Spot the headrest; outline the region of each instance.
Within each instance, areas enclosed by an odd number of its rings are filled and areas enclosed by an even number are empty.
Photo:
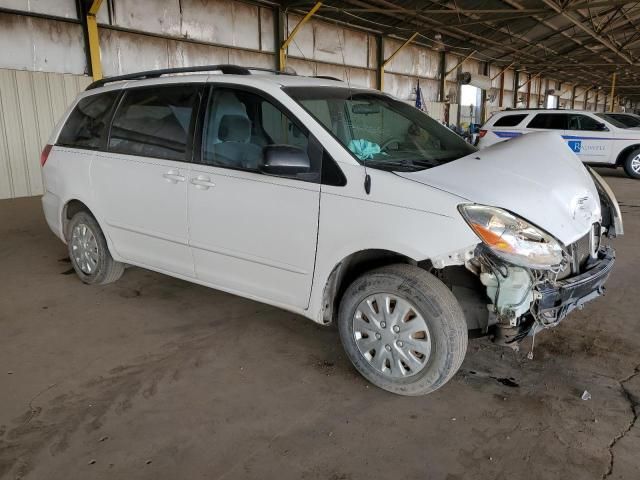
[[[230,142],[247,143],[251,137],[251,122],[246,116],[240,115],[223,115],[220,121],[220,124],[218,132],[218,138],[224,142]]]

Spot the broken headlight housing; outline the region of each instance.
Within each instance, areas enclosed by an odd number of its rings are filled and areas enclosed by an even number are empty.
[[[464,219],[489,249],[499,257],[513,264],[534,269],[553,269],[563,262],[563,249],[560,243],[550,235],[521,218],[505,210],[495,207],[467,204],[458,207]]]

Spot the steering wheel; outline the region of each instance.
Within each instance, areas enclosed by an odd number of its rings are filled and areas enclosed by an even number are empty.
[[[398,137],[391,137],[383,142],[380,146],[381,151],[385,151],[391,145],[395,143],[401,143],[403,140]]]

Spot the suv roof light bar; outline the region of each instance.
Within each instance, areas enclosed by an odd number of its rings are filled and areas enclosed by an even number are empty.
[[[296,75],[293,73],[257,67],[245,67],[229,64],[218,64],[216,65],[209,65],[186,67],[181,67],[146,71],[116,76],[106,77],[91,83],[85,90],[89,90],[97,88],[109,83],[130,80],[140,80],[144,79],[157,78],[163,75],[187,73],[218,71],[224,74],[245,75],[250,75],[252,71],[266,72],[284,75]]]

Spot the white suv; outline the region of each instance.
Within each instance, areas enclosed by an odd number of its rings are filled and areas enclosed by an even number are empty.
[[[554,326],[575,308],[600,295],[614,262],[614,251],[601,243],[601,236],[622,234],[620,211],[612,192],[601,178],[586,169],[555,133],[529,135],[481,152],[420,111],[378,91],[351,87],[333,79],[270,74],[226,65],[148,72],[98,81],[81,94],[54,132],[41,157],[46,192],[42,200],[47,222],[55,234],[67,243],[73,267],[83,282],[102,285],[119,279],[128,263],[281,307],[325,325],[336,321],[344,348],[356,368],[376,386],[404,395],[428,394],[452,378],[464,358],[469,330],[494,336],[496,341],[512,345],[542,329]],[[534,151],[539,163],[533,169],[529,156]],[[191,70],[210,71],[206,74],[185,74]]]
[[[539,131],[554,131],[561,135],[573,152],[586,164],[615,167],[622,166],[629,177],[640,179],[640,128],[629,128],[629,121],[621,121],[619,115],[629,115],[625,114],[595,113],[586,111],[537,109],[532,110],[514,109],[496,113],[481,127],[478,145],[481,149],[502,141],[528,133]]]

